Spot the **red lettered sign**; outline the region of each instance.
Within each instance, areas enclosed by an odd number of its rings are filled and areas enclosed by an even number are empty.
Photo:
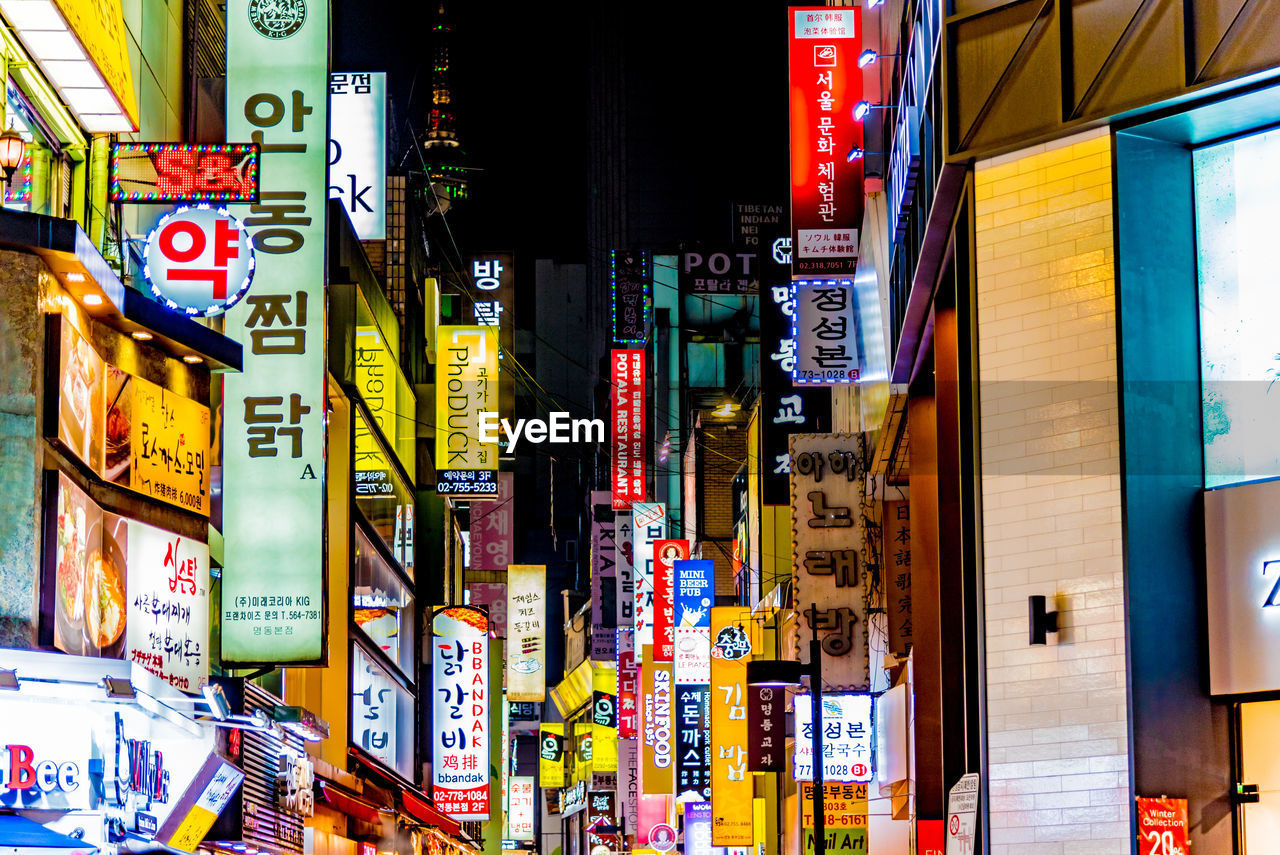
[[[1138,840],[1138,855],[1189,855],[1187,800],[1176,798],[1151,798],[1137,797]]]
[[[112,146],[109,170],[109,201],[127,203],[201,202],[233,203],[258,201],[258,178],[259,148],[257,144],[117,143]]]
[[[240,300],[249,288],[255,269],[253,247],[244,224],[224,209],[200,205],[180,208],[162,218],[148,237],[144,252],[144,275],[155,297],[169,308],[187,315],[207,316],[220,314]]]
[[[856,267],[859,231],[863,215],[863,158],[849,156],[851,150],[863,146],[862,120],[853,113],[862,96],[862,73],[857,64],[861,48],[860,7],[789,7],[789,37],[792,242],[792,271],[794,276],[851,275]]]
[[[628,509],[632,502],[643,502],[645,498],[645,350],[616,349],[611,352],[613,442],[612,455],[612,507],[616,510]]]
[[[688,560],[690,556],[690,545],[688,540],[678,539],[657,540],[653,546],[654,562],[653,584],[654,588],[654,660],[661,662],[671,662],[674,654],[674,619],[675,595],[674,562]]]

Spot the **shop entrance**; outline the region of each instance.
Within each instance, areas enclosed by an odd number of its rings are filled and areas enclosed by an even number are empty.
[[[1273,852],[1280,837],[1280,701],[1241,703],[1241,780],[1258,786],[1259,802],[1241,805],[1242,838],[1246,855]]]

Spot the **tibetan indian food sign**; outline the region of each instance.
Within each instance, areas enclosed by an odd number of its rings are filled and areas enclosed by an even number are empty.
[[[849,156],[850,150],[863,148],[862,116],[855,115],[855,108],[862,97],[862,73],[857,63],[862,47],[859,7],[790,7],[789,12],[790,126],[792,242],[792,269],[794,275],[851,275],[857,262],[859,232],[863,215],[863,158]]]
[[[506,675],[507,701],[545,701],[546,657],[545,629],[547,613],[546,594],[546,567],[542,565],[510,565],[508,572],[507,635]]]
[[[433,700],[434,750],[432,798],[438,808],[458,820],[487,820],[490,814],[489,791],[489,714],[488,623],[486,614],[480,609],[463,606],[451,606],[434,610],[432,626],[434,696]]]
[[[753,845],[753,814],[749,808],[753,798],[753,777],[748,771],[749,739],[747,706],[751,700],[747,680],[747,665],[760,645],[760,629],[752,620],[751,610],[743,607],[716,607],[711,609],[711,742],[713,746],[711,765],[711,805],[713,820],[713,845],[745,847]]]
[[[498,377],[499,332],[497,328],[484,326],[441,326],[439,330],[439,364],[437,368],[436,399],[435,460],[440,471],[438,489],[441,495],[497,495],[498,444],[481,442],[480,417],[482,412],[496,412],[499,406]],[[474,473],[484,473],[489,477],[475,478]]]
[[[862,504],[865,474],[863,437],[849,434],[793,434],[790,439],[790,470],[795,598],[802,616],[800,635],[793,638],[796,654],[808,665],[808,644],[797,643],[815,630],[822,642],[824,680],[837,689],[862,690],[869,688],[867,633],[867,598],[862,561],[865,532]]]
[[[253,142],[261,148],[262,174],[257,205],[235,205],[232,212],[250,229],[255,252],[257,288],[225,313],[225,334],[243,343],[243,371],[224,377],[224,532],[226,539],[222,600],[222,654],[227,663],[315,664],[324,660],[325,426],[326,401],[325,294],[326,165],[329,16],[325,4],[288,4],[271,11],[256,0],[231,0],[227,5],[227,139]],[[281,618],[280,609],[297,618]]]
[[[612,505],[615,510],[626,510],[634,502],[644,502],[646,472],[645,411],[645,350],[615,350],[611,354],[613,440],[612,469],[613,474]]]

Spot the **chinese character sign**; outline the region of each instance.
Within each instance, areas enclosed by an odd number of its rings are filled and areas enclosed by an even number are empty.
[[[506,683],[508,701],[543,701],[545,694],[545,672],[546,652],[545,633],[546,611],[546,569],[544,565],[510,565],[508,572],[508,638]]]
[[[905,658],[913,640],[911,589],[911,547],[910,502],[905,500],[885,501],[882,531],[884,537],[883,564],[886,569],[885,580],[887,590],[886,605],[888,623],[889,651]]]
[[[480,417],[481,412],[495,412],[498,407],[498,337],[494,328],[481,326],[441,326],[439,330],[440,345],[436,388],[435,461],[440,470],[497,470],[498,444],[481,442]]]
[[[645,408],[646,373],[645,350],[612,350],[611,357],[613,442],[612,447],[612,506],[618,510],[628,509],[633,502],[643,502],[645,497],[646,467]]]
[[[867,783],[873,778],[871,700],[870,694],[825,695],[821,698],[823,734],[823,773],[825,781]],[[813,752],[812,703],[809,696],[797,696],[794,706],[795,724],[794,776],[796,781],[813,781]]]
[[[382,72],[360,72],[356,73],[332,73],[329,78],[330,125],[329,156],[330,174],[328,192],[330,198],[340,199],[360,240],[383,240],[386,236],[386,199],[387,101],[386,74]]]
[[[641,779],[644,793],[648,795],[674,795],[674,694],[675,690],[671,662],[654,662],[652,645],[644,645],[642,652],[641,681],[641,742],[642,764]]]
[[[792,559],[795,599],[802,616],[799,632],[792,636],[795,656],[808,663],[808,645],[798,641],[816,631],[822,643],[824,680],[838,689],[865,690],[869,688],[866,581],[862,560],[865,532],[862,502],[865,476],[863,436],[848,434],[794,434],[790,437],[793,550]]]
[[[535,795],[534,778],[530,776],[511,776],[508,785],[508,811],[507,815],[508,829],[512,839],[524,841],[534,840]]]
[[[688,560],[690,553],[689,540],[664,539],[655,541],[653,549],[654,627],[655,661],[671,662],[674,654],[675,606],[675,562]]]
[[[785,689],[767,686],[752,686],[751,691],[752,701],[748,715],[750,735],[750,767],[752,771],[765,772],[780,772],[784,770],[786,731],[786,704]]]
[[[649,300],[651,267],[648,253],[619,250],[612,250],[611,255],[611,305],[613,340],[620,344],[630,344],[643,343],[646,339],[649,316]]]
[[[856,382],[860,375],[857,341],[857,326],[853,315],[854,286],[851,280],[796,280],[792,285],[794,305],[793,318],[793,336],[796,346],[792,379],[796,385],[836,385]]]
[[[859,7],[791,7],[789,13],[792,254],[793,275],[852,275],[858,255],[858,241],[863,215],[863,158],[847,156],[851,149],[863,146],[862,116],[854,116],[854,108],[862,98],[862,73],[857,63],[862,47]]]
[[[716,607],[711,610],[711,743],[713,748],[711,760],[711,802],[713,821],[713,844],[717,846],[751,846],[753,842],[753,814],[748,808],[753,799],[753,779],[748,770],[749,742],[747,707],[750,701],[747,679],[747,664],[760,646],[760,629],[753,621],[750,609],[743,607]]]
[[[489,751],[488,620],[483,610],[463,605],[435,609],[432,623],[434,714],[433,786],[432,797],[437,807],[458,820],[487,820],[490,814],[489,793]]]
[[[314,4],[284,29],[271,26],[251,0],[231,0],[227,6],[227,138],[259,145],[262,176],[257,204],[233,206],[233,212],[250,231],[256,258],[256,290],[226,312],[225,333],[243,344],[243,370],[224,377],[223,483],[224,535],[222,654],[227,663],[313,663],[323,659],[324,635],[323,611],[325,480],[325,268],[328,8]],[[264,599],[287,599],[300,614],[288,636],[274,633],[280,625],[257,616],[249,604]]]
[[[475,570],[505,572],[514,557],[513,533],[514,493],[514,475],[510,472],[498,472],[498,493],[495,501],[473,504],[471,513],[470,569]]]

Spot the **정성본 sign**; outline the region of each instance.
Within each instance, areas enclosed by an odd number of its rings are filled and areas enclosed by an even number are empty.
[[[386,236],[386,171],[387,101],[385,72],[331,73],[329,79],[330,136],[329,145],[329,198],[340,199],[360,240],[383,240]]]
[[[490,814],[489,791],[489,728],[488,619],[481,609],[464,606],[449,606],[434,610],[432,625],[434,705],[433,799],[437,807],[458,820],[487,820]]]
[[[258,168],[260,152],[257,145],[233,143],[112,143],[108,177],[108,199],[120,203],[241,203],[257,201],[258,193]]]
[[[327,135],[329,12],[327,5],[294,3],[293,14],[265,15],[258,0],[230,0],[227,5],[226,93],[227,139],[245,139],[261,146],[261,177],[258,203],[232,210],[250,231],[256,256],[257,289],[226,312],[225,333],[244,344],[242,372],[224,377],[224,535],[222,654],[229,664],[314,664],[324,660],[325,482],[326,396],[326,274]],[[286,602],[298,615],[287,636],[281,623],[266,618],[269,603]]]
[[[857,342],[857,327],[853,314],[854,287],[851,280],[798,280],[792,283],[793,304],[793,339],[796,347],[792,380],[796,385],[839,385],[857,382],[860,375]]]
[[[873,779],[872,724],[872,698],[869,694],[825,695],[821,698],[823,735],[823,775],[825,781],[866,783]],[[814,768],[812,706],[811,697],[799,696],[795,706],[796,729],[794,759],[794,776],[796,781],[812,781]]]
[[[851,275],[856,264],[863,213],[863,158],[847,156],[851,149],[863,146],[862,115],[854,116],[854,107],[862,99],[862,73],[856,62],[862,49],[859,7],[793,7],[788,9],[790,90],[792,263],[793,275]]]

